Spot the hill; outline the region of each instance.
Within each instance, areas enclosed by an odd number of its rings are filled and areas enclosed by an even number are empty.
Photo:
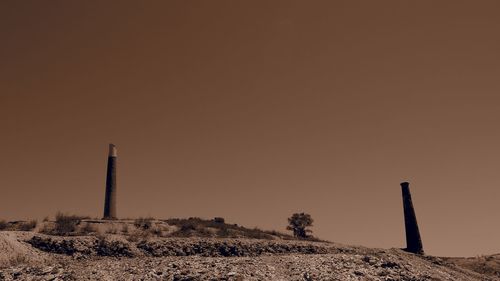
[[[240,226],[227,224],[220,220],[191,219],[151,220],[147,219],[133,220],[107,221],[82,219],[72,232],[54,235],[55,222],[44,222],[31,231],[0,231],[0,280],[196,280],[409,280],[499,280],[492,274],[475,272],[469,267],[459,267],[453,260],[411,254],[398,249],[375,249],[321,241],[302,241],[282,233],[245,228]]]
[[[487,275],[494,276],[500,279],[500,254],[493,255],[487,255],[475,257],[461,258],[453,257],[455,258],[442,258],[445,260],[452,263],[479,273]]]

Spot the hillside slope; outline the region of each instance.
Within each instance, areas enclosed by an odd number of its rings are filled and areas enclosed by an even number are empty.
[[[488,255],[475,257],[463,258],[442,258],[445,260],[460,266],[482,274],[486,274],[492,276],[494,276],[500,279],[500,254],[496,254],[494,255]]]
[[[333,243],[286,240],[279,239],[271,240],[236,238],[174,238],[150,237],[146,240],[132,242],[125,239],[123,235],[111,234],[97,236],[77,236],[65,237],[51,236],[29,232],[5,231],[0,233],[0,245],[4,245],[1,257],[4,261],[11,257],[16,257],[0,269],[0,280],[206,280],[414,280],[498,280],[494,277],[480,274],[461,268],[437,258],[416,256],[397,249],[374,249],[341,245]]]

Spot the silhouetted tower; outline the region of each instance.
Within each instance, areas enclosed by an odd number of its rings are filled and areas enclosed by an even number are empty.
[[[406,240],[407,246],[406,251],[418,254],[424,254],[421,238],[413,205],[409,188],[409,184],[410,183],[406,182],[401,183],[403,203],[406,235]]]
[[[108,161],[107,166],[106,189],[105,195],[104,214],[103,219],[117,219],[116,208],[116,195],[117,189],[116,178],[117,152],[115,144],[110,144],[109,147]]]

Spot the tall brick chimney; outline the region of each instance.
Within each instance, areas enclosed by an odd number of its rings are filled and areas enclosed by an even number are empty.
[[[406,251],[418,254],[423,254],[424,252],[420,234],[418,226],[415,212],[412,201],[408,182],[401,182],[402,193],[405,225],[406,235],[406,240],[407,246]]]
[[[106,188],[105,195],[104,214],[103,219],[111,220],[117,218],[116,207],[116,194],[117,190],[116,177],[117,153],[116,146],[113,144],[109,144],[109,150],[107,167]]]

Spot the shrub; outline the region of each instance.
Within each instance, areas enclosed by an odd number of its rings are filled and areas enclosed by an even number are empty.
[[[0,230],[6,230],[8,228],[9,224],[9,223],[4,220],[0,220]]]
[[[187,219],[172,219],[168,220],[168,224],[175,225],[180,228],[171,234],[171,236],[179,237],[183,237],[198,236],[207,237],[212,236],[213,233],[208,230],[207,227],[212,227],[213,225],[217,225],[217,227],[220,227],[220,224],[216,224],[212,221],[203,220],[199,218],[194,217]]]
[[[73,215],[66,215],[60,212],[56,214],[55,229],[56,234],[63,235],[67,235],[72,233],[75,232],[76,228],[80,223],[81,221],[81,217]]]
[[[202,237],[212,237],[213,235],[213,231],[212,233],[209,229],[205,228],[198,228],[196,231],[197,235],[201,236]]]
[[[197,220],[191,219],[189,219],[184,221],[179,225],[180,227],[177,231],[173,233],[175,237],[176,236],[189,236],[199,228],[199,223]]]
[[[97,231],[97,230],[94,226],[87,222],[84,226],[80,228],[79,233],[82,235],[87,235],[92,233],[96,233]]]
[[[141,218],[143,217],[135,219],[134,224],[135,227],[139,229],[147,230],[151,228],[152,224],[153,218]]]
[[[195,221],[197,220],[192,220],[190,219],[184,222],[180,225],[180,230],[184,232],[187,232],[196,230],[199,226],[199,222]]]
[[[42,226],[40,230],[38,231],[41,233],[52,235],[54,234],[54,228],[48,224],[42,224]]]
[[[27,222],[23,222],[19,224],[18,229],[18,230],[23,231],[29,231],[33,230],[36,226],[37,225],[37,221],[35,220],[31,220]]]
[[[216,234],[218,237],[229,238],[227,237],[232,237],[232,233],[231,232],[227,227],[222,227],[224,228],[220,228],[217,232]]]
[[[304,213],[294,213],[288,220],[289,225],[287,227],[288,230],[292,230],[295,237],[299,238],[300,239],[304,239],[308,237],[307,233],[309,233],[313,231],[306,228],[312,226],[313,221],[312,217],[308,214]]]
[[[129,231],[128,224],[124,224],[122,227],[122,233],[127,234]]]
[[[253,228],[255,229],[249,229],[245,231],[245,236],[249,238],[258,239],[262,239],[271,240],[273,239],[272,235],[266,233],[262,230],[258,228]]]
[[[218,224],[225,224],[225,219],[221,217],[216,217],[213,219],[213,223],[214,222]]]
[[[170,236],[181,237],[199,236],[206,237],[211,237],[215,235],[217,237],[242,237],[260,239],[275,239],[271,234],[259,229],[251,229],[235,224],[226,224],[224,218],[216,217],[210,220],[207,220],[196,217],[192,217],[187,219],[178,219],[172,218],[165,221],[170,225],[174,225],[178,227],[178,230],[170,234]],[[288,237],[292,239],[294,238],[290,235],[280,234],[279,237]]]

